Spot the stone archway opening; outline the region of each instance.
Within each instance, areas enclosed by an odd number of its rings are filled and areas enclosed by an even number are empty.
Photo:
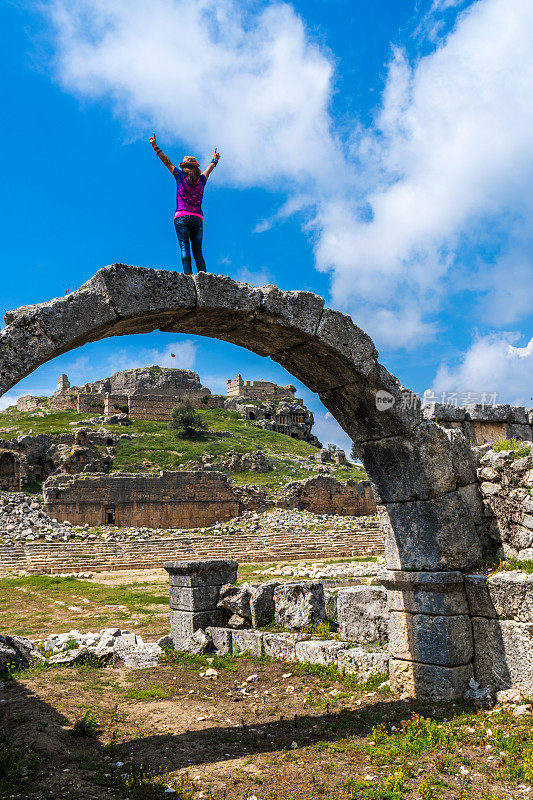
[[[114,264],[101,270],[78,290],[64,297],[8,312],[0,336],[0,396],[45,362],[86,343],[113,336],[159,331],[200,335],[227,341],[274,360],[319,396],[322,402],[352,439],[371,480],[385,534],[391,616],[391,679],[395,687],[423,697],[448,698],[462,695],[472,674],[473,643],[462,572],[475,566],[481,558],[480,502],[474,462],[468,441],[459,431],[445,430],[424,417],[420,401],[378,362],[378,354],[372,340],[347,315],[324,307],[324,299],[304,291],[282,291],[271,285],[255,288],[223,276],[201,273],[192,278],[179,273]]]

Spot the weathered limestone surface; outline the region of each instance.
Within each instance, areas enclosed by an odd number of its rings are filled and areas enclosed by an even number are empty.
[[[379,641],[383,645],[388,641],[388,625],[387,594],[385,589],[381,586],[359,586],[340,589],[338,593],[337,610],[340,639],[363,644]]]
[[[165,562],[164,567],[169,574],[171,611],[170,615],[172,639],[177,649],[183,649],[196,632],[211,627],[220,627],[226,624],[228,613],[217,607],[223,585],[236,580],[237,562],[227,559],[200,561]]]
[[[275,621],[278,626],[287,628],[300,629],[312,624],[316,624],[325,620],[325,604],[323,584],[319,582],[312,582],[308,581],[299,583],[282,583],[274,590],[275,616]]]
[[[371,650],[364,647],[356,647],[338,651],[337,657],[337,666],[340,671],[350,674],[355,674],[360,682],[365,682],[375,675],[381,673],[387,673],[389,659],[388,654],[386,649],[375,649]]]
[[[455,667],[447,667],[401,660],[389,657],[389,672],[392,690],[399,693],[417,697],[421,699],[438,700],[453,700],[463,696],[469,686],[469,682],[473,675],[473,669],[471,664]]]
[[[518,459],[513,451],[503,450],[497,452],[491,449],[483,453],[481,449],[478,473],[478,478],[484,503],[485,532],[500,548],[501,554],[505,557],[525,558],[522,554],[533,547],[533,499],[530,494],[533,483],[533,461],[530,442],[523,442],[525,454]]]
[[[276,658],[288,661],[296,661],[296,643],[305,638],[305,635],[294,633],[264,633],[263,640],[264,654],[269,657]]]
[[[212,639],[216,652],[220,655],[232,653],[232,631],[226,627],[222,627],[208,626],[205,630],[206,634]]]
[[[390,648],[395,658],[399,659],[449,667],[461,666],[470,662],[473,657],[473,643],[470,619],[467,615],[453,616],[438,616],[423,614],[410,614],[396,611],[390,613],[389,626]]]
[[[525,623],[533,623],[533,574],[528,574],[524,572],[512,571],[496,573],[488,576],[478,575],[465,575],[465,584],[471,615],[475,617],[481,617],[507,619]]]
[[[232,644],[233,652],[247,652],[251,655],[259,657],[263,654],[263,633],[255,630],[232,630]]]
[[[531,409],[526,409],[522,407],[512,407],[506,404],[487,405],[475,404],[460,407],[438,403],[425,404],[424,413],[425,418],[438,422],[443,427],[454,427],[471,441],[479,444],[493,443],[503,438],[517,438],[522,440],[531,441],[533,437]]]
[[[533,623],[523,623],[512,620],[489,619],[484,617],[473,617],[472,622],[476,647],[476,656],[474,664],[474,676],[481,685],[491,685],[496,688],[518,687],[525,696],[531,696],[533,689]]]
[[[208,627],[218,627],[223,625],[226,618],[223,612],[219,609],[213,609],[207,611],[197,612],[178,610],[171,610],[170,615],[170,625],[172,638],[177,649],[182,649],[185,643],[196,631],[200,629],[204,630]]]
[[[377,506],[380,520],[385,529],[385,559],[389,569],[411,568],[430,571],[468,569],[478,564],[482,554],[481,543],[471,515],[459,492],[455,491],[438,498],[422,501],[399,503],[390,503],[385,506]]]
[[[337,665],[337,658],[340,652],[348,647],[347,643],[333,640],[306,640],[296,642],[295,649],[296,657],[298,661],[314,664],[329,665]]]
[[[221,588],[218,603],[218,607],[224,609],[245,619],[251,621],[250,601],[251,587],[246,582],[240,586],[230,585],[226,585]]]
[[[219,600],[221,586],[213,586],[191,587],[170,586],[170,608],[175,610],[192,611],[204,611],[216,608]]]
[[[425,614],[442,616],[453,615],[465,615],[469,613],[469,607],[464,589],[463,574],[457,571],[449,572],[408,572],[399,570],[389,572],[382,580],[383,585],[387,588],[387,603],[390,611],[405,612],[413,614]]]
[[[238,563],[230,559],[210,559],[212,560],[188,561],[170,561],[163,564],[164,569],[169,573],[169,581],[171,586],[191,587],[214,586],[220,586],[231,583],[236,583]]]
[[[275,609],[274,598],[274,592],[280,581],[272,580],[263,583],[251,590],[249,604],[252,626],[257,627],[268,625],[274,620]]]

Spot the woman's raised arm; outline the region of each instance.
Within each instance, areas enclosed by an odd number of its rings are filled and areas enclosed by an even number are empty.
[[[220,158],[220,154],[218,152],[216,147],[214,153],[213,159],[205,170],[202,174],[206,177],[206,181],[209,176],[218,163]]]
[[[152,137],[149,138],[149,141],[153,148],[156,154],[162,162],[169,170],[173,175],[175,167],[170,160],[163,152],[158,146],[156,140],[155,131]]]

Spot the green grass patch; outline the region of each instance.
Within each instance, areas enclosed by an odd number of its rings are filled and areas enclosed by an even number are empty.
[[[170,696],[168,692],[161,687],[154,684],[155,685],[141,686],[136,686],[127,691],[125,696],[128,698],[140,700],[165,699]]]
[[[513,437],[514,438],[503,438],[493,444],[492,449],[496,452],[507,451],[511,451],[514,459],[522,458],[530,455],[532,449],[524,443],[524,442]]]
[[[274,489],[280,487],[290,480],[298,480],[315,474],[312,469],[317,449],[306,442],[275,432],[261,429],[235,412],[220,409],[202,410],[197,411],[207,429],[191,440],[179,438],[166,422],[143,420],[134,420],[126,432],[136,434],[135,438],[117,442],[112,470],[128,472],[170,470],[182,469],[188,461],[200,461],[203,455],[225,456],[230,449],[238,453],[246,453],[261,449],[271,458],[273,469],[267,473],[246,472],[238,473],[228,473],[231,482],[239,485],[250,483]],[[59,434],[73,431],[73,422],[79,423],[95,414],[78,414],[73,411],[46,412],[44,416],[9,409],[0,413],[0,428],[6,429],[6,435],[33,433]],[[363,468],[351,464],[346,466],[333,467],[334,474],[341,480],[367,478]]]
[[[86,709],[82,716],[75,720],[71,730],[73,736],[85,738],[95,738],[98,730],[98,721],[94,712],[90,709]]]
[[[142,610],[148,605],[155,605],[168,606],[168,588],[162,589],[160,594],[154,593],[152,589],[143,589],[141,584],[132,589],[126,586],[107,586],[76,578],[66,578],[50,575],[33,575],[18,577],[6,577],[0,579],[0,592],[13,592],[12,597],[22,598],[15,587],[25,587],[51,599],[63,599],[66,595],[68,599],[72,600],[72,594],[77,594],[91,601],[113,605],[122,605],[129,609],[138,611]],[[76,604],[76,599],[71,601]],[[6,593],[3,599],[7,599]]]
[[[497,568],[493,570],[494,572],[518,570],[531,574],[533,574],[533,560],[520,560],[513,558],[506,561],[500,562],[497,567]]]
[[[22,785],[30,779],[37,770],[39,763],[39,759],[31,750],[29,745],[15,746],[7,736],[0,736],[0,796],[7,797],[9,791],[16,792],[18,796]]]

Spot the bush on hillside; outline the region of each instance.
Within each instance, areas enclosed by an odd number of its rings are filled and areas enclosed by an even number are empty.
[[[178,407],[175,407],[172,412],[172,418],[169,424],[169,428],[176,431],[178,437],[186,439],[192,439],[197,437],[201,431],[207,428],[199,413],[194,410],[190,403],[186,402]]]

